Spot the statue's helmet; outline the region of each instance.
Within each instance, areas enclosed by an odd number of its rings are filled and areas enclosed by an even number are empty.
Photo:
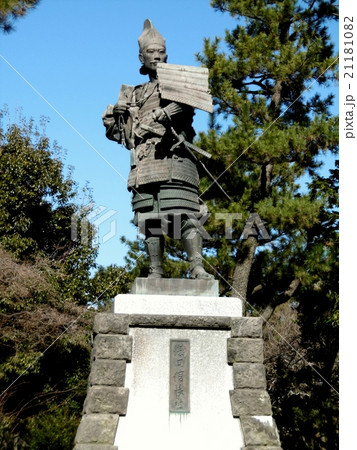
[[[146,19],[144,23],[143,31],[139,38],[138,37],[139,49],[141,53],[149,44],[158,44],[163,46],[166,47],[165,42],[165,40],[162,35],[158,32],[149,19]]]

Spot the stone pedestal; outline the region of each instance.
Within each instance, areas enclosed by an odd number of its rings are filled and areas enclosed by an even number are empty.
[[[166,280],[137,279],[130,294],[116,296],[113,314],[99,314],[95,317],[93,360],[83,417],[77,433],[75,449],[112,450],[138,450],[143,448],[156,450],[195,449],[216,450],[220,448],[281,450],[278,433],[272,417],[270,400],[266,390],[265,370],[263,364],[262,324],[260,318],[243,318],[241,301],[236,298],[218,298],[218,281]]]
[[[151,278],[136,278],[131,289],[131,294],[167,295],[176,296],[198,296],[219,297],[219,288],[217,280],[202,280],[180,279],[167,279],[163,278],[159,279]]]

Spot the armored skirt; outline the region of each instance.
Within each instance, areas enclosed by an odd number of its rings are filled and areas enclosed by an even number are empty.
[[[132,202],[132,206],[134,213],[134,223],[139,226],[140,232],[149,236],[148,227],[159,228],[171,237],[179,238],[182,226],[188,219],[199,218],[202,214],[202,204],[199,199],[198,194],[198,189],[193,186],[186,185],[178,181],[168,183],[151,183],[145,186],[141,186],[133,195]]]

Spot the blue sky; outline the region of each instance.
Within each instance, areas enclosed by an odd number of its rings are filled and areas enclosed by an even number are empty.
[[[115,103],[122,83],[136,85],[147,80],[139,72],[137,37],[141,34],[144,20],[149,17],[166,40],[169,63],[199,66],[194,55],[202,50],[204,37],[224,36],[224,29],[231,29],[234,23],[228,14],[215,13],[208,0],[181,0],[176,2],[165,0],[104,0],[42,0],[37,9],[15,23],[16,31],[0,37],[1,53],[7,62],[0,58],[0,106],[7,104],[14,121],[19,107],[26,118],[33,117],[38,123],[41,116],[47,116],[50,120],[46,128],[47,135],[66,150],[65,165],[74,167],[72,176],[81,188],[88,182],[99,214],[93,220],[99,219],[99,256],[97,262],[103,265],[122,264],[127,248],[118,240],[122,234],[131,239],[136,239],[136,228],[130,224],[132,217],[129,193],[126,188],[126,181],[129,170],[129,152],[124,148],[105,138],[101,117],[108,103]],[[207,129],[208,113],[197,112],[194,125],[196,132]]]

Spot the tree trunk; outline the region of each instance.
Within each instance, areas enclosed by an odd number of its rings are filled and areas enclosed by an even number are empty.
[[[275,85],[272,90],[273,96],[272,94],[271,101],[271,105],[274,112],[276,116],[277,116],[280,110],[281,100],[282,85],[282,81],[281,80],[277,80]]]
[[[242,300],[242,314],[245,315],[246,309],[246,304],[247,290],[250,273],[251,269],[254,259],[255,251],[258,246],[258,239],[254,236],[249,236],[242,244],[241,249],[234,272],[233,278],[233,282],[232,286],[234,295],[237,295],[238,298]]]
[[[258,240],[256,236],[250,236],[242,243],[233,276],[233,285],[232,285],[234,294],[238,296],[238,298],[242,299],[242,314],[245,315],[246,311],[247,291],[250,273],[253,262],[256,249],[258,246]],[[271,180],[273,168],[273,164],[267,162],[262,166],[259,178],[258,188],[259,186],[258,198],[255,200],[259,200],[269,196],[271,185]],[[253,203],[251,208],[254,208]]]
[[[279,298],[273,302],[268,304],[265,308],[261,315],[263,319],[263,325],[265,325],[267,321],[268,322],[275,310],[277,306],[287,302],[293,296],[300,284],[300,279],[295,278],[292,282],[291,282],[289,286]]]
[[[261,316],[263,319],[263,325],[265,325],[269,320],[273,313],[275,309],[275,305],[274,307],[270,302],[266,307],[261,315]]]

